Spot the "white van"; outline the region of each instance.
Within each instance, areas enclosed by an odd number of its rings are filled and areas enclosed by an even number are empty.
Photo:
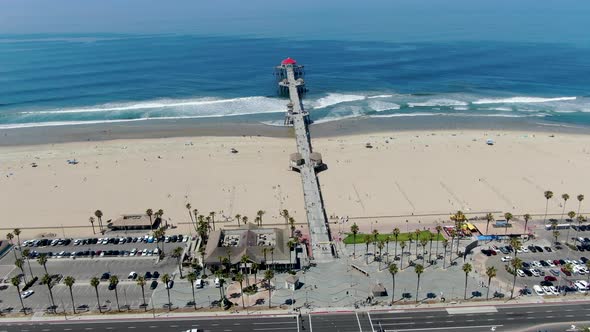
[[[542,288],[538,285],[534,285],[533,288],[533,289],[537,295],[545,295],[545,293]]]
[[[194,284],[195,288],[203,288],[203,283],[202,279],[197,279]]]
[[[221,284],[220,281],[220,279],[219,278],[215,278],[215,282],[214,280],[215,286],[217,288],[219,288]]]

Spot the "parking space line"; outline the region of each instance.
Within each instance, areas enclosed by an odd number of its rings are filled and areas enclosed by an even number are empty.
[[[309,322],[309,324],[310,332],[313,332],[312,324],[311,319],[311,314],[308,314]]]
[[[374,332],[374,326],[373,326],[371,317],[369,312],[367,310],[367,313],[371,327],[371,332]]]
[[[358,312],[355,312],[356,317],[358,325],[359,325],[359,331],[362,332],[362,328],[360,322],[360,320],[358,316]]]

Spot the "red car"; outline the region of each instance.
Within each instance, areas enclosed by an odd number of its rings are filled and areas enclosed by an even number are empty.
[[[545,276],[544,280],[547,281],[557,281],[557,278],[553,276]]]
[[[559,260],[553,260],[553,262],[556,266],[560,265],[560,264]]]
[[[566,276],[571,276],[571,272],[569,272],[569,271],[564,268],[566,267],[562,267],[561,270]]]

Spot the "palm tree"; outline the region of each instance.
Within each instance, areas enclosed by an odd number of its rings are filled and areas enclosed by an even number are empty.
[[[242,299],[242,307],[245,308],[244,298],[245,296],[243,289],[243,287],[244,275],[241,273],[237,273],[235,276],[235,281],[237,281],[240,285],[240,295]]]
[[[103,212],[100,210],[96,210],[94,213],[94,214],[97,218],[99,222],[99,228],[101,232],[103,232],[103,228],[102,221]]]
[[[369,234],[365,234],[364,239],[364,240],[366,247],[366,254],[365,252],[366,260],[366,264],[368,264],[368,258],[369,254],[368,249],[369,245],[372,241],[372,236]]]
[[[359,231],[359,228],[357,224],[355,223],[354,222],[350,229],[353,236],[353,258],[357,257],[356,256],[356,237]]]
[[[99,312],[102,313],[100,302],[99,292],[98,291],[98,287],[100,283],[100,281],[97,277],[93,277],[90,281],[90,284],[95,290]]]
[[[188,211],[189,217],[192,223],[194,223],[194,221],[192,213],[192,207],[190,203],[186,203],[186,205],[185,206]]]
[[[561,218],[563,223],[563,219],[565,212],[566,205],[567,201],[570,197],[567,193],[563,193],[565,194],[562,194],[562,198],[564,201],[564,202]]]
[[[96,234],[94,225],[95,221],[95,218],[91,216],[90,218],[89,216],[89,221],[91,224],[93,232],[93,234]]]
[[[558,238],[560,234],[560,232],[556,230],[553,230],[553,234],[552,232],[554,239],[555,237],[555,244],[559,243],[558,242]]]
[[[389,267],[388,269],[390,273],[392,276],[392,304],[394,303],[395,285],[395,276],[398,272],[399,270],[396,264],[392,263],[394,264],[389,265]]]
[[[209,214],[209,216],[212,222],[212,227],[214,231],[215,229],[215,217],[216,213],[212,211]]]
[[[294,235],[294,232],[296,228],[295,225],[295,219],[293,217],[289,217],[289,222],[291,233],[291,237],[295,236]]]
[[[386,264],[389,265],[389,244],[391,239],[390,236],[386,236],[384,240],[384,241],[386,245],[386,249],[387,257]]]
[[[426,245],[428,244],[428,240],[423,238],[423,239],[420,240],[420,244],[422,247],[422,256],[423,266],[424,264],[425,259]]]
[[[64,278],[64,283],[69,289],[72,302],[73,313],[76,314],[75,305],[72,288],[75,282],[75,278],[71,276],[68,276]]]
[[[150,221],[150,229],[153,233],[153,223],[152,219],[153,211],[152,209],[147,209],[146,211],[146,215],[149,217]]]
[[[23,250],[22,254],[25,258],[27,262],[27,264],[29,268],[29,271],[32,278],[33,276],[33,275],[30,263],[30,249],[27,248]]]
[[[429,253],[429,262],[432,266],[432,258],[431,260],[432,252],[432,244],[435,237],[434,234],[433,234],[429,232],[428,235],[428,241],[430,242]]]
[[[266,215],[266,212],[262,210],[258,210],[257,213],[258,218],[259,216],[259,222],[260,222],[259,226],[262,226],[262,220],[263,222],[262,218],[265,213]]]
[[[553,196],[553,192],[551,191],[546,191],[544,192],[544,196],[546,199],[546,208],[544,220],[544,225],[546,222],[546,220],[548,208],[548,202]]]
[[[23,299],[21,295],[20,286],[20,278],[17,276],[15,276],[11,278],[11,284],[17,288],[17,295],[21,303],[22,309],[25,315],[27,314],[26,309],[25,310]]]
[[[144,288],[146,284],[146,280],[145,280],[144,276],[139,276],[137,279],[136,284],[141,287],[142,295],[143,302],[142,303],[143,308],[144,306],[144,311],[147,311],[147,305],[145,299],[145,292]]]
[[[399,244],[401,249],[400,262],[400,268],[403,269],[403,263],[404,249],[406,246],[406,242],[402,240]]]
[[[464,300],[468,299],[467,298],[466,296],[467,294],[468,275],[471,271],[472,273],[472,265],[468,263],[465,263],[462,268],[462,269],[465,274],[465,283],[464,296]]]
[[[504,215],[505,218],[507,223],[505,229],[505,235],[506,235],[508,227],[510,221],[513,217],[513,216],[510,212],[506,212]]]
[[[220,288],[219,286],[220,298],[220,302],[219,306],[221,307],[223,305],[224,299],[223,289],[223,285],[225,281],[223,278],[223,274],[221,270],[219,270],[215,272],[216,277],[219,279]]]
[[[255,262],[254,261],[251,265],[251,273],[255,274],[254,275],[254,284],[258,283],[257,282],[257,274],[259,267],[259,265]]]
[[[281,216],[284,217],[286,224],[288,224],[289,213],[287,209],[283,209],[280,213]]]
[[[197,278],[196,274],[197,273],[191,272],[187,275],[187,279],[191,286],[193,299],[193,306],[195,311],[197,309],[196,304],[195,291],[194,286],[195,288],[194,282],[195,282]]]
[[[46,253],[41,253],[37,259],[37,262],[41,265],[42,265],[45,271],[45,274],[48,274],[47,267],[46,268],[47,259],[47,255]]]
[[[168,286],[168,284],[171,279],[169,275],[168,274],[164,274],[161,276],[161,280],[163,284],[164,284],[167,291],[168,301],[168,307],[169,311],[171,311],[172,303],[171,305],[170,293],[170,289]]]
[[[272,247],[270,248],[271,258],[271,269],[274,270],[274,247]]]
[[[376,247],[377,241],[379,234],[378,230],[374,229],[371,234],[373,238],[372,237],[373,248],[374,258],[376,255]]]
[[[493,213],[487,213],[486,216],[487,223],[486,226],[486,235],[488,235],[488,231],[490,222],[494,220],[494,218],[492,214]]]
[[[17,242],[19,251],[21,251],[21,245],[20,238],[21,230],[19,228],[15,228],[13,231],[13,233],[17,238]]]
[[[421,238],[420,240],[421,231],[418,229],[416,229],[415,232],[416,236],[416,240],[415,253],[416,259],[418,256],[418,244],[421,244]]]
[[[117,307],[118,311],[120,311],[120,309],[118,297],[118,286],[119,280],[117,276],[114,275],[109,278],[109,280],[110,284],[113,288],[115,292]]]
[[[407,232],[408,236],[408,250],[410,253],[410,258],[411,256],[411,247],[413,240],[414,233],[409,232],[408,234]],[[403,256],[403,253],[402,254]]]
[[[245,275],[247,284],[249,287],[249,276],[247,268],[247,265],[250,260],[249,256],[245,254],[240,258],[240,261],[242,264],[244,268]]]
[[[524,231],[528,234],[527,231],[527,227],[528,223],[531,218],[531,215],[527,213],[526,215],[525,213],[523,217],[525,221]]]
[[[443,239],[442,243],[443,245],[444,250],[443,259],[443,269],[446,268],[446,258],[447,248],[449,244],[449,241],[447,239]]]
[[[435,229],[436,229],[437,233],[436,237],[437,241],[436,248],[436,253],[435,255],[437,260],[438,258],[438,252],[439,244],[440,234],[443,228],[439,225],[437,225]]]
[[[578,215],[576,219],[577,219],[579,227],[580,226],[582,226],[581,225],[585,220],[586,222],[586,218],[582,215]],[[579,228],[578,229],[578,234],[579,232]]]
[[[419,291],[420,279],[421,275],[424,271],[424,267],[420,264],[416,264],[418,265],[415,265],[415,272],[417,275],[417,279],[416,298],[416,303],[418,303],[419,295]]]
[[[517,274],[517,270],[522,268],[522,260],[519,258],[514,258],[511,262],[511,263],[513,270],[513,284],[512,286],[510,299],[513,299],[513,297],[515,285]]]
[[[10,244],[14,246],[13,242],[14,236],[12,233],[7,233],[6,238],[10,243]],[[17,259],[18,259],[16,251],[16,247],[14,251],[13,252],[16,260]]]
[[[237,225],[239,228],[241,219],[241,214],[236,214],[235,217],[236,223],[237,221]]]
[[[242,219],[243,224],[246,225],[248,221],[248,217],[247,216],[243,216]]]
[[[490,285],[491,283],[492,278],[496,277],[497,271],[496,267],[492,266],[488,266],[486,270],[486,274],[488,277],[488,285],[487,289],[486,300],[490,299],[489,298]]]
[[[29,282],[27,280],[27,278],[24,269],[24,262],[22,258],[19,258],[15,260],[15,266],[19,268],[21,271],[23,275],[25,283]]]
[[[583,194],[579,194],[577,197],[577,199],[579,202],[578,213],[576,214],[580,214],[581,204],[584,199],[584,195]]]
[[[575,218],[576,213],[573,211],[569,211],[567,215],[568,215],[569,218],[573,220],[574,216]],[[566,245],[569,241],[569,232],[571,227],[569,227],[567,228],[566,237]]]
[[[394,261],[397,256],[398,236],[399,238],[400,231],[397,227],[393,229],[393,234],[395,241],[394,257]]]
[[[181,279],[183,278],[182,271],[182,256],[184,249],[181,247],[176,247],[173,251],[172,257],[176,258],[179,270],[179,274]]]
[[[52,291],[52,280],[51,276],[48,275],[50,274],[45,274],[42,278],[41,280],[41,284],[45,284],[48,288],[50,296],[52,307],[55,313],[55,308],[56,308]]]
[[[272,287],[271,285],[271,281],[274,276],[274,272],[271,270],[266,270],[264,276],[264,280],[266,280],[268,284],[269,298],[269,308],[271,308],[271,291]]]
[[[518,238],[511,238],[510,240],[510,244],[514,250],[514,257],[518,256],[517,255],[518,250],[522,247],[522,244]]]
[[[450,265],[452,261],[453,251],[454,238],[457,236],[457,231],[456,233],[455,229],[451,229],[449,233],[450,233],[451,240],[450,243],[450,254],[449,263]]]
[[[379,265],[378,269],[379,271],[381,270],[380,265],[381,267],[382,255],[382,251],[384,247],[385,246],[383,241],[381,240],[380,242],[379,240],[377,246],[379,250]]]

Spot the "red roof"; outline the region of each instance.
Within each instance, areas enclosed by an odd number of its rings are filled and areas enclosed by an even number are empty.
[[[290,58],[289,56],[288,58],[287,58],[281,62],[281,65],[292,65],[296,64],[296,61],[295,60]]]

